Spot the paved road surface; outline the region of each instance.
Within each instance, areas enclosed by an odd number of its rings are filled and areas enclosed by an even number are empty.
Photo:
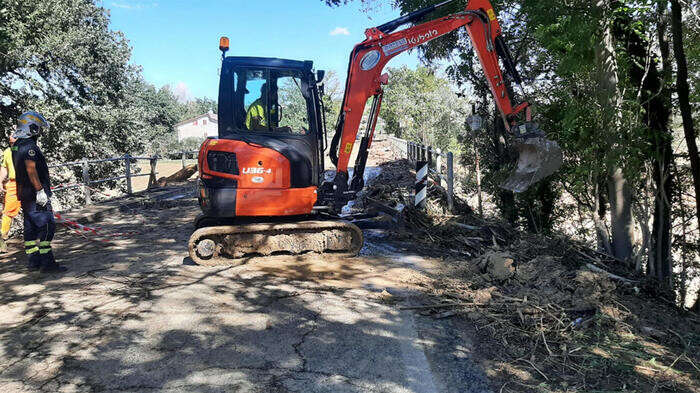
[[[197,208],[193,200],[180,200],[165,208],[150,208],[116,214],[99,225],[110,231],[138,229],[139,236],[109,245],[87,242],[75,235],[61,233],[57,246],[59,259],[71,269],[67,275],[45,277],[27,273],[13,255],[0,260],[0,389],[3,393],[19,391],[58,391],[133,392],[140,391],[201,392],[230,391],[255,392],[488,392],[484,374],[471,362],[473,348],[458,322],[450,319],[436,320],[399,309],[398,305],[419,302],[417,287],[437,262],[405,254],[372,235],[360,258],[346,259],[313,255],[258,258],[238,267],[205,268],[190,264],[185,246]],[[393,296],[381,293],[387,289]]]

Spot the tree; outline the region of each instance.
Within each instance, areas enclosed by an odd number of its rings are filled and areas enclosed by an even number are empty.
[[[6,0],[2,6],[3,30],[3,52],[0,58],[0,95],[4,103],[0,108],[0,126],[9,127],[21,112],[28,109],[34,109],[44,113],[53,125],[51,132],[41,140],[49,159],[56,161],[92,157],[133,149],[137,141],[129,137],[123,109],[129,84],[138,72],[137,68],[129,64],[130,50],[123,35],[109,30],[109,19],[105,9],[88,0]]]
[[[540,230],[556,220],[556,225],[570,224],[568,214],[560,214],[568,202],[557,197],[563,191],[591,216],[594,230],[578,228],[590,241],[596,240],[601,249],[623,259],[634,256],[638,270],[643,270],[642,260],[646,254],[646,273],[665,286],[683,281],[678,287],[683,293],[697,266],[697,256],[700,251],[700,204],[695,203],[700,190],[700,160],[697,149],[697,117],[700,99],[700,17],[697,0],[607,0],[585,1],[535,0],[531,1],[497,0],[492,2],[497,11],[505,39],[513,53],[525,83],[522,96],[515,94],[515,101],[527,99],[536,109],[536,120],[551,139],[557,140],[564,150],[564,165],[557,174],[523,194],[515,195],[497,189],[498,181],[514,158],[507,133],[500,123],[477,59],[464,30],[457,31],[418,47],[419,57],[426,64],[448,62],[446,72],[455,84],[469,87],[477,98],[477,112],[487,119],[484,134],[462,139],[467,152],[477,147],[485,172],[485,190],[493,195],[503,217],[533,230]],[[392,3],[404,14],[435,3],[431,0],[397,0]],[[426,16],[426,20],[461,11],[467,0],[453,2]],[[673,117],[676,113],[682,121],[677,140],[686,140],[684,145],[675,143]],[[632,225],[638,225],[643,239],[633,252]],[[401,116],[410,117],[410,108],[386,122],[393,128]],[[673,277],[674,257],[679,258],[678,277]],[[334,7],[348,2],[343,0],[323,0]]]
[[[341,103],[343,98],[344,90],[344,86],[341,82],[336,71],[332,70],[328,70],[324,76],[323,83],[323,100],[325,111],[325,123],[326,130],[333,131],[339,116]]]
[[[386,86],[380,116],[385,123],[386,131],[400,137],[445,149],[459,150],[457,140],[464,130],[464,122],[468,109],[468,101],[454,92],[448,80],[437,76],[433,70],[425,67],[418,67],[414,71],[405,66],[398,68],[388,68],[389,84]]]
[[[109,29],[109,14],[94,0],[3,0],[0,4],[0,127],[7,129],[13,126],[18,115],[29,108],[43,113],[52,125],[50,131],[39,140],[50,162],[61,162],[110,157],[127,153],[163,153],[175,143],[174,124],[193,113],[202,113],[215,108],[217,103],[208,99],[199,99],[183,104],[179,104],[168,87],[156,88],[144,80],[138,67],[129,63],[131,51],[123,34]],[[115,163],[91,167],[91,176],[108,177],[120,169]]]
[[[179,116],[178,121],[182,121],[211,111],[213,113],[217,113],[217,102],[214,100],[205,97],[203,98],[195,98],[194,100],[180,104],[182,112]]]
[[[676,82],[676,88],[682,119],[684,132],[693,179],[694,188],[696,199],[700,194],[700,157],[698,151],[696,135],[690,102],[690,92],[688,80],[688,64],[683,43],[683,32],[682,9],[678,0],[670,0],[672,13],[671,18],[673,44],[673,48],[677,71]],[[700,203],[696,203],[696,208],[698,227],[700,229]]]
[[[309,127],[308,112],[306,100],[302,94],[300,81],[296,78],[288,77],[279,79],[278,83],[280,83],[279,90],[279,103],[282,107],[281,117],[279,125],[282,127],[286,126],[291,128],[293,132],[301,132]]]

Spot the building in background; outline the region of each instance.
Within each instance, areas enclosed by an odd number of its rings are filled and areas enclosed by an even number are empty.
[[[211,111],[208,112],[208,113],[196,116],[176,124],[175,127],[177,134],[178,142],[181,142],[186,139],[191,138],[204,139],[208,137],[218,137],[218,116]]]

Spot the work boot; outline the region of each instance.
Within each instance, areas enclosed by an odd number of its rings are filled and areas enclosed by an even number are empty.
[[[58,265],[59,264],[54,264],[54,265],[47,267],[42,267],[40,271],[42,273],[63,273],[67,271],[68,270],[66,267]]]
[[[68,270],[67,268],[59,265],[55,260],[53,253],[49,247],[49,251],[42,254],[40,254],[41,258],[41,266],[42,264],[41,271],[43,273],[60,273],[64,272]]]
[[[33,271],[39,271],[42,266],[42,261],[37,251],[36,253],[30,254],[29,253],[28,260],[28,270]]]
[[[28,268],[30,271],[39,270],[42,264],[42,259],[40,255],[36,240],[32,240],[28,241],[25,240],[25,251],[27,256],[28,262]]]

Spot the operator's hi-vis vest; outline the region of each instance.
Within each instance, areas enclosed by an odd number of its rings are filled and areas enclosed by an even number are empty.
[[[267,122],[269,117],[266,113],[265,106],[263,103],[262,99],[259,98],[251,104],[247,112],[245,125],[248,130],[251,130],[252,122],[253,118],[258,117],[260,118],[259,126],[267,128],[268,124]],[[271,116],[274,116],[276,112],[273,107]],[[275,121],[273,121],[273,126],[275,126]]]
[[[265,113],[265,109],[261,99],[258,99],[251,104],[248,110],[246,117],[246,128],[251,131],[252,121],[254,117],[259,117],[260,121],[259,125],[267,128],[267,117]]]

